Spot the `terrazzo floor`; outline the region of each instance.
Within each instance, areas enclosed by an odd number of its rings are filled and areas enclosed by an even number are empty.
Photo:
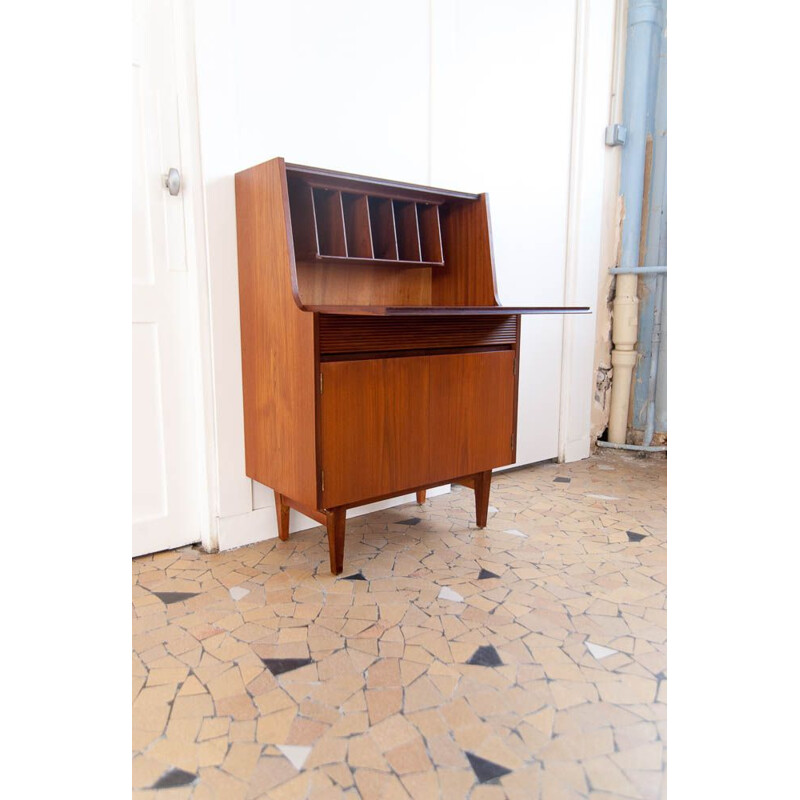
[[[602,451],[586,460],[566,465],[548,463],[494,475],[487,529],[475,529],[473,492],[457,487],[449,494],[352,519],[347,528],[344,572],[337,579],[330,574],[327,540],[322,527],[211,556],[191,547],[133,560],[133,797],[242,800],[311,798],[523,800],[658,798],[666,797],[666,460]]]

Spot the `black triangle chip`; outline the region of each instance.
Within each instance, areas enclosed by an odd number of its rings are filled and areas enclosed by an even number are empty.
[[[466,664],[492,667],[499,666],[503,666],[502,660],[496,650],[492,645],[478,647],[478,648]]]
[[[312,659],[308,658],[280,658],[272,659],[262,658],[264,665],[272,674],[276,676],[280,674],[294,670],[308,665],[314,663]]]
[[[488,760],[479,757],[469,752],[465,752],[467,757],[479,783],[487,783],[510,773],[511,770]]]
[[[174,603],[184,601],[196,596],[199,593],[181,592],[153,592],[164,603],[168,605]]]

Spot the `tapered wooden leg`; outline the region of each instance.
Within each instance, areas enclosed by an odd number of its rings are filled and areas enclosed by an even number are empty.
[[[416,497],[418,505],[423,505],[426,501],[426,489],[416,490]]]
[[[275,503],[279,538],[283,541],[287,541],[289,538],[290,507],[285,502],[283,496],[279,493],[275,491]]]
[[[344,541],[345,537],[346,517],[346,509],[342,508],[335,508],[330,510],[326,511],[327,523],[327,528],[330,556],[330,564],[332,574],[337,575],[341,573],[343,569]]]
[[[491,476],[491,471],[479,473],[474,476],[474,487],[476,507],[476,524],[478,528],[485,528],[487,523]]]

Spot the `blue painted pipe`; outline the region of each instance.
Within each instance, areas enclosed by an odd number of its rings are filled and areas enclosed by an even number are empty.
[[[624,211],[619,268],[621,274],[628,273],[634,280],[618,278],[612,329],[613,350],[610,358],[614,370],[608,436],[613,443],[624,443],[631,375],[638,356],[632,348],[641,334],[631,325],[630,314],[635,313],[637,281],[634,270],[638,270],[643,208],[647,143],[653,132],[662,34],[664,18],[662,0],[629,0],[628,9],[624,91],[623,96],[623,123],[627,133],[621,156],[620,192]]]
[[[604,448],[644,452],[667,452],[667,446],[650,446],[615,443],[600,440],[597,441],[597,445]]]
[[[664,17],[660,0],[629,0],[623,107],[623,123],[627,129],[627,137],[622,154],[620,192],[624,199],[625,216],[623,225],[620,268],[638,267],[645,168],[646,136],[652,134],[658,73],[661,35]]]

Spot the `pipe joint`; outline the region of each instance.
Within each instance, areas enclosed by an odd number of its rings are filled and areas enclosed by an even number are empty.
[[[626,350],[614,349],[611,354],[611,362],[613,367],[618,370],[632,370],[636,365],[638,354],[636,350]]]
[[[613,303],[612,332],[612,341],[615,347],[620,347],[624,349],[631,349],[636,345],[638,333],[638,298],[631,296],[616,297]]]
[[[659,0],[630,0],[628,12],[628,28],[641,24],[654,24],[659,30],[663,28],[664,20],[664,15]]]
[[[633,371],[638,355],[635,350],[615,350],[611,354],[611,362],[614,370],[612,387],[618,392],[616,399],[612,393],[612,401],[609,414],[608,440],[615,443],[624,443],[627,436],[627,427],[629,407],[629,397],[619,394],[618,387],[623,386],[630,387]]]

